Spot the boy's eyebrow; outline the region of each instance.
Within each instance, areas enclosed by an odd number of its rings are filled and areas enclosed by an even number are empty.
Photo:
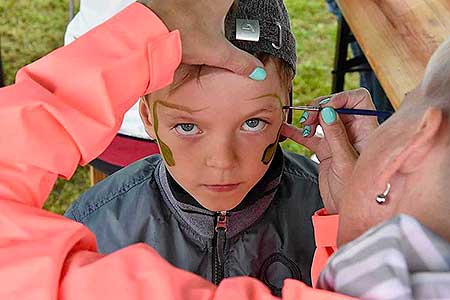
[[[159,100],[158,103],[159,104],[166,107],[173,109],[180,110],[188,113],[191,114],[202,111],[208,108],[208,107],[203,108],[199,109],[193,109],[183,105],[170,103],[165,101]]]
[[[272,97],[270,98],[275,98],[279,103],[281,107],[283,106],[282,103],[281,97],[279,95],[275,94],[266,94],[253,98],[246,100],[248,101],[259,100],[265,98]]]

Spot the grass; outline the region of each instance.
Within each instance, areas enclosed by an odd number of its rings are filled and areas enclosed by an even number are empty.
[[[0,34],[1,52],[4,64],[5,82],[9,84],[13,83],[15,74],[19,68],[39,58],[63,44],[64,31],[68,21],[68,0],[1,0],[0,5]],[[334,16],[327,12],[324,0],[284,0],[291,16],[292,27],[297,39],[298,57],[298,74],[294,82],[294,94],[295,104],[304,104],[321,95],[329,94],[331,89],[331,75],[334,53],[336,30],[336,22]],[[44,208],[62,214],[67,207],[81,193],[89,187],[88,167],[79,167],[73,178],[69,181],[58,180]],[[307,155],[311,154],[305,148],[290,141],[283,142],[284,149]],[[353,75],[347,78],[348,88],[356,88],[357,76]],[[298,124],[299,112],[294,112],[294,123]]]

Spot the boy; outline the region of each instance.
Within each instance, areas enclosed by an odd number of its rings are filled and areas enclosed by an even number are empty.
[[[176,266],[195,273],[217,284],[225,277],[248,275],[259,278],[276,294],[280,293],[284,278],[294,278],[310,284],[309,272],[315,247],[310,216],[322,206],[318,189],[316,165],[304,157],[283,152],[278,145],[280,127],[288,114],[281,107],[288,104],[296,62],[295,41],[290,30],[288,16],[282,1],[241,1],[229,14],[226,21],[226,35],[236,46],[254,54],[265,63],[267,78],[263,83],[244,79],[227,71],[210,67],[199,68],[183,66],[177,71],[178,83],[162,91],[154,93],[141,100],[140,112],[148,134],[157,141],[161,151],[161,156],[151,156],[120,171],[89,190],[66,211],[66,216],[86,225],[96,234],[99,251],[109,253],[136,242],[146,242],[156,249],[160,255]],[[237,40],[245,34],[255,41]],[[253,20],[259,20],[260,33],[257,24]]]

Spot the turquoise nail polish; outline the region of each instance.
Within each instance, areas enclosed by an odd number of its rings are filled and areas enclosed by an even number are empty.
[[[305,111],[302,115],[300,119],[299,118],[299,123],[303,123],[307,120],[309,116],[309,112],[307,111]]]
[[[261,67],[256,67],[254,71],[249,75],[249,79],[250,78],[256,81],[262,81],[266,79],[267,75],[266,71]]]
[[[326,98],[320,101],[319,104],[320,105],[324,105],[330,102],[331,98],[332,97],[327,97],[329,98]]]
[[[321,115],[324,122],[329,125],[335,122],[337,118],[337,114],[335,110],[333,108],[329,107],[326,107],[321,110]]]
[[[303,133],[303,137],[306,137],[310,135],[311,131],[311,126],[307,125],[305,127],[304,125]]]

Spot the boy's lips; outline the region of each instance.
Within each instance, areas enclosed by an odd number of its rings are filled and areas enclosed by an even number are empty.
[[[235,183],[233,184],[203,184],[202,186],[206,187],[209,190],[215,192],[227,192],[235,190],[241,183]]]

